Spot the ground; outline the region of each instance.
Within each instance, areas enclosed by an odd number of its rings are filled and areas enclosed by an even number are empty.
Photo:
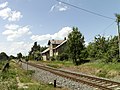
[[[3,72],[0,71],[0,88],[2,88],[2,90],[69,90],[65,88],[54,88],[53,85],[51,85],[43,83],[40,81],[39,82],[33,79],[32,78],[31,76],[33,75],[31,74],[35,72],[30,70],[28,71],[24,70],[20,68],[20,66],[13,61],[10,62],[10,67],[7,71]],[[0,69],[2,69],[3,65],[7,62],[0,62]]]

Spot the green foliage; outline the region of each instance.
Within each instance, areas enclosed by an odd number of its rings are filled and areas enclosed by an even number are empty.
[[[120,22],[120,14],[115,14],[116,18],[117,18],[116,21],[119,22]]]
[[[109,78],[113,77],[112,78],[116,76],[120,75],[120,63],[106,63],[108,64],[101,62],[93,62],[91,63],[87,63],[82,66],[83,68],[83,66],[86,67],[96,69],[93,73],[93,74],[101,77]]]
[[[44,63],[48,63],[45,65],[47,65],[51,67],[58,68],[64,67],[65,65],[65,67],[74,66],[73,62],[71,61],[73,60],[65,61],[67,60],[63,61],[56,60],[51,62],[50,61],[42,62]]]
[[[41,46],[40,49],[41,52],[47,49],[49,47],[43,46]]]
[[[94,42],[89,43],[89,45],[87,47],[88,58],[91,58],[95,60],[101,59],[100,60],[105,63],[112,62],[117,62],[118,58],[118,37],[116,36],[107,38],[107,39],[103,36],[98,35],[98,36],[95,37]]]
[[[32,79],[32,76],[31,75],[36,71],[30,70],[26,71],[26,70],[21,69],[18,65],[13,62],[10,62],[10,69],[6,72],[1,73],[0,71],[0,90],[57,90],[56,88],[54,89],[54,87],[43,83],[42,82],[38,82]],[[17,77],[19,77],[20,81],[23,85],[26,85],[28,82],[28,88],[24,88],[20,87],[19,89],[18,85],[19,86],[17,81],[16,78]],[[0,62],[0,65],[4,63]]]
[[[22,57],[22,53],[18,53],[17,56],[18,59],[21,59]]]
[[[9,56],[4,52],[1,52],[0,55],[0,60],[9,60]]]
[[[85,47],[84,44],[84,37],[80,31],[79,32],[77,27],[73,27],[73,31],[68,35],[68,39],[67,43],[70,56],[73,61],[73,63],[77,65],[78,63],[78,61],[79,63],[82,58],[81,56],[82,52],[82,49],[83,51]]]
[[[16,57],[12,55],[9,56],[10,60],[15,59],[16,59]]]
[[[55,61],[55,57],[53,56],[51,57],[50,58],[51,61]]]
[[[47,64],[47,66],[55,68],[61,68],[59,65],[55,64]]]
[[[6,62],[4,61],[0,61],[0,69],[1,71]]]
[[[42,59],[42,57],[40,53],[41,53],[41,48],[39,44],[38,46],[36,41],[31,49],[32,50],[28,53],[30,54],[28,55],[30,60],[37,60],[37,61]]]
[[[0,75],[2,81],[8,80],[9,78],[9,80],[15,77],[16,76],[16,72],[12,70],[8,70],[7,72],[2,72]]]
[[[62,61],[70,59],[69,58],[68,54],[63,52],[63,53],[58,55],[56,58],[56,59]]]

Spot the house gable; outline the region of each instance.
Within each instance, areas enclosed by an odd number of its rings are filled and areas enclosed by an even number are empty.
[[[49,47],[47,49],[42,52],[43,60],[46,60],[55,55],[55,56],[59,54],[60,52],[61,54],[61,49],[67,41],[68,40],[56,40],[52,39],[54,40],[50,40],[48,41],[48,45]]]

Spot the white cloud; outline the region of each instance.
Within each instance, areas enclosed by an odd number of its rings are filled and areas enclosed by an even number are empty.
[[[5,27],[6,29],[11,30],[15,30],[19,28],[19,25],[13,24],[8,25],[10,24],[6,24]]]
[[[63,38],[68,36],[68,35],[72,30],[73,29],[69,27],[65,27],[63,28],[58,32],[52,35],[48,34],[44,35],[32,35],[31,39],[34,41],[46,41],[46,42],[50,39],[65,39]]]
[[[19,42],[5,43],[1,43],[0,41],[0,47],[1,45],[0,50],[1,52],[5,52],[9,55],[15,55],[16,57],[17,53],[21,52],[23,55],[29,54],[27,53],[29,52],[31,47],[32,47],[33,43],[26,42],[28,43],[23,42]]]
[[[30,51],[30,47],[31,48],[33,44],[32,43],[18,42],[13,42],[10,47],[10,49],[9,53],[12,54],[10,53],[15,54],[20,52],[23,53],[25,55],[26,54]]]
[[[52,36],[53,35],[47,34],[45,35],[32,35],[31,38],[33,41],[42,41],[50,39]]]
[[[60,11],[65,11],[69,9],[68,6],[67,6],[64,4],[60,2],[59,3],[52,6],[50,10],[50,12],[55,10]]]
[[[68,34],[69,33],[72,31],[72,28],[68,27],[65,27],[63,28],[58,32],[54,34],[38,35],[33,35],[31,38],[33,41],[29,42],[22,42],[24,41],[18,42],[6,42],[4,43],[0,42],[0,47],[1,45],[0,50],[1,52],[5,52],[9,55],[15,55],[16,57],[17,53],[21,52],[22,54],[27,55],[33,45],[33,43],[34,41],[38,41],[39,42],[40,40],[40,45],[43,46],[47,45],[47,40],[54,38],[52,39],[64,39],[64,36],[65,38]],[[31,33],[30,32],[28,28],[28,26],[20,27],[22,26],[15,25],[9,24],[11,25],[5,25],[5,28],[8,29],[1,34],[8,36],[7,37],[7,39],[12,41],[17,38],[19,38],[16,36],[22,35],[21,37],[24,35],[29,34],[27,33]],[[17,35],[18,34],[20,35]]]
[[[0,4],[0,9],[3,8],[7,7],[8,6],[8,2],[3,2],[5,3]]]
[[[5,20],[6,19],[9,21],[19,21],[21,17],[22,18],[23,17],[21,13],[22,12],[16,11],[14,11],[7,7],[1,10],[0,11],[0,17]]]
[[[87,47],[89,44],[90,43],[85,41],[85,46]]]
[[[7,25],[9,24],[5,25],[5,29],[7,29],[3,32],[1,33],[6,36],[7,36],[7,40],[10,41],[14,41],[16,39],[25,35],[29,35],[33,32],[31,32],[29,26],[24,26],[22,27],[18,25],[13,24]]]
[[[68,36],[68,35],[72,30],[72,28],[70,27],[65,27],[63,28],[58,32],[53,35],[52,36],[53,39],[63,39],[63,38]]]
[[[2,19],[6,19],[9,18],[9,14],[11,11],[11,9],[10,8],[7,8],[0,10],[0,16]]]
[[[19,21],[20,19],[20,18],[24,17],[20,14],[22,13],[18,11],[11,11],[11,13],[8,19],[10,21]]]

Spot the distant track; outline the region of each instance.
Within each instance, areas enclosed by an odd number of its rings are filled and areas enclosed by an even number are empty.
[[[72,80],[78,82],[89,85],[90,86],[103,90],[120,90],[120,82],[118,82],[112,81],[108,79],[102,78],[97,77],[83,74],[80,74],[68,71],[60,70],[46,66],[38,64],[30,63],[27,64],[43,70],[48,71],[54,74],[67,78]],[[26,65],[26,62],[22,62],[25,63]]]

